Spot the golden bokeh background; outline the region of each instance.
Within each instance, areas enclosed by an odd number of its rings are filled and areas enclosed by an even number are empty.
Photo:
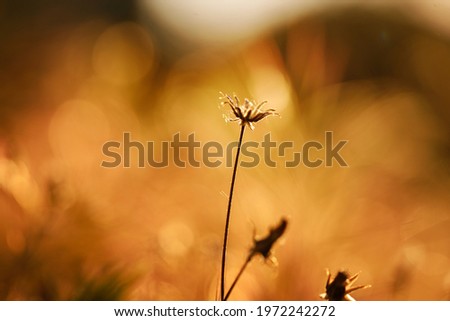
[[[137,155],[132,153],[131,168],[102,168],[102,145],[108,141],[122,141],[125,131],[137,142],[154,141],[157,146],[179,132],[182,139],[193,133],[199,142],[217,141],[224,146],[238,139],[239,125],[223,121],[224,108],[218,108],[220,91],[269,103],[268,107],[276,108],[281,116],[267,118],[245,133],[245,141],[261,142],[268,132],[276,142],[291,141],[300,149],[306,141],[324,142],[325,131],[333,131],[335,141],[348,140],[341,153],[350,167],[284,167],[285,158],[272,154],[278,165],[275,169],[262,164],[254,168],[239,168],[232,211],[227,276],[229,285],[250,251],[254,228],[262,236],[283,217],[289,217],[289,227],[274,251],[278,264],[254,259],[231,295],[232,300],[318,300],[326,281],[325,269],[361,272],[358,284],[372,284],[372,288],[354,293],[357,300],[449,300],[450,294],[450,30],[444,20],[450,6],[445,0],[426,5],[418,1],[373,1],[370,6],[333,4],[327,1],[309,2],[231,1],[220,6],[206,1],[29,1],[0,0],[0,273],[0,300],[215,300],[217,291],[221,247],[231,172],[229,166],[177,168],[172,161],[167,168],[138,167]]]

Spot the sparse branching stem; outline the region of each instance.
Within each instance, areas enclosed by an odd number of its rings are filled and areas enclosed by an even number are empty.
[[[224,301],[228,301],[227,300],[242,274],[250,262],[254,255],[253,251],[252,253],[249,254],[246,260],[240,270],[229,289],[224,298]]]
[[[225,278],[226,258],[228,237],[229,231],[229,227],[231,212],[232,201],[235,182],[238,165],[241,146],[245,129],[245,124],[241,124],[241,129],[236,154],[231,182],[230,191],[228,201],[226,220],[225,224],[223,245],[222,252],[221,268],[220,277],[220,285],[221,289],[220,294],[221,301],[225,301]]]

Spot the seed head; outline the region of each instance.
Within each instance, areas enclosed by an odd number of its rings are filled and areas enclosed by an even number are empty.
[[[272,248],[274,244],[284,233],[286,229],[287,225],[287,221],[284,217],[280,222],[275,228],[271,228],[268,235],[264,238],[260,240],[254,239],[254,243],[249,255],[252,256],[259,253],[266,259],[270,256]]]
[[[244,100],[244,104],[241,105],[238,97],[234,94],[234,99],[229,95],[221,93],[222,97],[220,97],[221,100],[225,100],[221,102],[221,106],[228,105],[231,107],[233,115],[237,118],[231,118],[227,117],[227,121],[239,121],[239,124],[242,126],[248,125],[253,131],[254,127],[254,123],[258,122],[268,116],[273,115],[278,115],[274,109],[263,110],[262,106],[268,102],[264,101],[259,104],[258,105],[255,101],[251,101],[246,98]]]
[[[327,268],[326,273],[327,273],[326,292],[319,295],[321,298],[330,301],[356,301],[350,294],[350,293],[360,289],[363,289],[371,287],[371,285],[365,285],[352,287],[353,283],[358,279],[359,273],[356,274],[350,277],[348,273],[343,271],[339,271],[331,282],[331,276],[329,271]]]

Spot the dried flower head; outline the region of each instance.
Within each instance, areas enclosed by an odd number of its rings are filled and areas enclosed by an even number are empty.
[[[281,237],[286,229],[287,225],[287,220],[283,218],[278,225],[274,228],[270,229],[268,236],[260,240],[254,239],[254,244],[249,253],[246,260],[240,270],[229,289],[224,298],[225,302],[229,297],[242,274],[252,259],[256,254],[261,254],[267,260],[270,256],[272,247],[277,240]]]
[[[329,271],[327,268],[326,273],[327,273],[326,292],[319,295],[321,298],[326,300],[333,301],[355,301],[355,299],[349,294],[359,289],[363,289],[371,287],[371,285],[365,285],[352,287],[353,283],[358,279],[359,273],[356,274],[350,277],[347,272],[339,271],[331,282],[331,276]]]
[[[241,105],[238,97],[234,94],[234,99],[229,95],[221,93],[222,97],[219,98],[225,100],[220,104],[223,106],[227,104],[231,107],[233,115],[237,118],[227,118],[227,121],[239,121],[239,124],[242,126],[248,125],[253,131],[254,127],[254,123],[258,122],[268,116],[273,115],[278,115],[274,109],[263,110],[262,106],[268,102],[264,101],[259,104],[258,105],[255,101],[251,101],[246,98],[244,100],[244,104]]]
[[[286,229],[287,225],[287,220],[283,217],[279,224],[275,228],[271,228],[269,234],[264,238],[260,240],[254,239],[254,244],[250,251],[250,256],[257,254],[261,254],[265,259],[269,258],[270,254],[271,254],[271,250],[275,242],[282,236]]]

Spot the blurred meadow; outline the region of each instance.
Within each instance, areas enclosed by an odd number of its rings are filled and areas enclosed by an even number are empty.
[[[261,142],[268,132],[276,142],[292,141],[299,150],[306,141],[324,141],[324,132],[333,131],[335,141],[348,140],[341,153],[349,166],[285,168],[282,157],[274,168],[264,165],[238,169],[231,221],[226,281],[228,287],[244,261],[253,242],[253,231],[262,236],[283,217],[290,219],[288,229],[273,251],[278,264],[257,258],[251,262],[231,296],[230,300],[318,300],[326,281],[325,269],[361,272],[357,284],[373,285],[354,294],[357,300],[450,300],[450,30],[448,1],[380,1],[339,3],[328,1],[207,1],[155,0],[40,1],[0,0],[0,300],[215,300],[217,293],[224,222],[232,168],[177,167],[170,161],[168,168],[138,167],[137,154],[132,154],[131,167],[103,168],[102,145],[108,141],[121,141],[125,131],[137,142],[154,141],[157,147],[178,132],[183,140],[192,132],[200,142],[216,141],[224,146],[239,137],[239,126],[222,118],[229,111],[219,107],[220,91],[264,102],[281,115],[265,119],[246,132],[243,140]]]

